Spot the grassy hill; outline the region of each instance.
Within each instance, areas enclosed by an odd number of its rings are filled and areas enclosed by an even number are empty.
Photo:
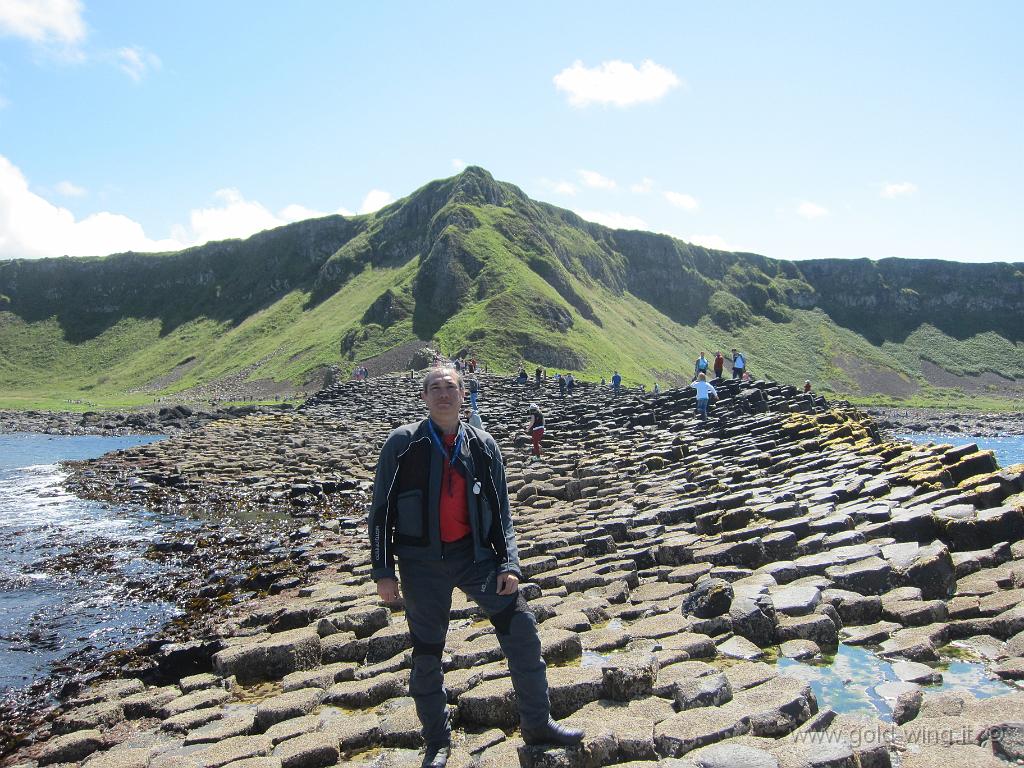
[[[48,407],[129,405],[210,392],[210,384],[228,379],[260,382],[264,392],[317,387],[327,366],[338,365],[346,372],[360,362],[417,339],[434,340],[447,352],[468,348],[498,370],[537,365],[597,379],[618,368],[627,382],[668,385],[688,379],[698,352],[742,348],[754,373],[793,382],[811,379],[817,388],[862,401],[1011,408],[1024,394],[1024,265],[899,260],[786,262],[749,254],[709,250],[657,234],[608,229],[529,197],[475,167],[452,178],[435,181],[370,216],[316,218],[239,240],[212,243],[174,253],[0,262],[0,407]]]

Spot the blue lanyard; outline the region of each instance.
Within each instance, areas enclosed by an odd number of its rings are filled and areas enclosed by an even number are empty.
[[[444,459],[448,461],[449,465],[449,471],[455,471],[454,466],[457,459],[460,455],[463,436],[461,425],[450,458],[446,449],[433,424],[432,420],[428,419],[428,427],[431,439],[433,443],[441,453]],[[449,486],[451,482],[451,477],[449,474]]]
[[[462,428],[459,429],[459,436],[455,438],[455,445],[452,450],[452,456],[450,457],[434,427],[434,423],[429,419],[427,419],[427,426],[430,430],[430,440],[436,445],[438,450],[450,466],[454,467],[456,460],[462,452]]]

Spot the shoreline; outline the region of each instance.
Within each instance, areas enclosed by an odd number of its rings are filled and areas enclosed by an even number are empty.
[[[920,433],[961,434],[981,437],[1024,436],[1024,413],[991,413],[942,409],[887,408],[871,407],[862,410],[874,419],[879,428],[894,433]]]

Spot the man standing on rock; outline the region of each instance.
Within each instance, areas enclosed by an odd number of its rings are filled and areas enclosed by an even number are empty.
[[[501,452],[489,433],[459,422],[459,412],[466,392],[459,372],[442,366],[426,373],[421,394],[430,418],[396,428],[385,442],[378,462],[369,522],[373,578],[383,602],[394,602],[401,596],[394,563],[397,556],[413,650],[409,691],[414,700],[426,746],[424,768],[442,768],[447,764],[451,740],[451,728],[441,663],[449,621],[452,592],[457,586],[481,607],[495,627],[497,638],[507,660],[519,707],[523,739],[529,744],[578,745],[584,732],[562,726],[551,719],[546,670],[534,616],[518,589],[521,575]]]

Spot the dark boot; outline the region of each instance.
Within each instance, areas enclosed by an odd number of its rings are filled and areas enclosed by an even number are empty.
[[[446,768],[450,751],[450,743],[427,745],[421,768]]]
[[[523,728],[522,737],[527,745],[548,744],[562,746],[574,746],[579,744],[584,736],[584,731],[567,727],[549,718],[548,722],[539,729],[531,729]]]

